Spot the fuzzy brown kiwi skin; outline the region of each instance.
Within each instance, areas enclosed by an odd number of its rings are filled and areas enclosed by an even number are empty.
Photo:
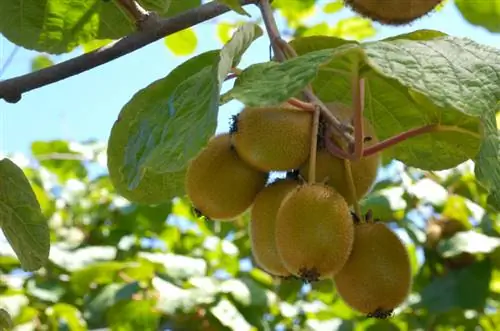
[[[363,16],[384,24],[397,26],[400,25],[406,25],[432,12],[444,0],[384,0],[380,1],[370,0],[344,0],[344,2],[356,12]],[[412,6],[418,3],[418,11],[411,11]],[[376,7],[369,7],[368,2],[377,3]],[[394,9],[395,15],[391,17],[389,11]]]
[[[190,161],[186,174],[185,181],[186,192],[192,203],[195,215],[214,220],[228,221],[233,219],[248,209],[258,193],[266,185],[268,174],[253,168],[241,160],[231,145],[231,138],[229,134],[221,134],[210,139],[207,145],[195,158]]]
[[[299,186],[285,197],[278,212],[276,223],[276,245],[284,265],[291,273],[299,277],[305,282],[312,282],[323,279],[338,272],[348,258],[352,245],[354,230],[352,219],[347,204],[341,195],[332,188],[326,185],[318,184],[303,184]]]

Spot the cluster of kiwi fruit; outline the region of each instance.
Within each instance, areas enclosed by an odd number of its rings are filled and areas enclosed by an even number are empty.
[[[425,15],[431,12],[440,4],[445,0],[344,0],[345,3],[357,13],[363,16],[386,25],[397,25],[408,24]]]
[[[285,278],[294,277],[309,282],[325,279],[332,279],[345,302],[360,312],[370,316],[385,318],[391,315],[394,308],[404,301],[411,287],[410,262],[404,245],[386,225],[375,220],[370,215],[358,216],[349,208],[369,192],[375,181],[381,157],[377,154],[348,162],[329,153],[326,141],[344,149],[348,148],[328,130],[328,124],[321,118],[317,138],[315,180],[306,181],[310,165],[311,145],[313,141],[313,113],[286,104],[273,107],[246,107],[234,118],[230,132],[215,135],[190,163],[186,175],[186,190],[196,214],[212,220],[229,221],[250,210],[249,234],[254,260],[263,270],[276,277]],[[328,107],[337,118],[346,124],[352,123],[351,107],[332,102]],[[374,129],[368,120],[364,119],[365,144],[369,146],[378,142]],[[270,182],[269,175],[273,172],[283,172],[287,175]]]

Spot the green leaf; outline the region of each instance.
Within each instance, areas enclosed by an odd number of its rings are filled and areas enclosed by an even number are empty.
[[[234,11],[241,15],[251,17],[249,13],[241,6],[240,1],[241,0],[218,0],[218,2],[223,3]]]
[[[124,108],[122,112],[137,108],[144,110],[144,115],[136,110],[136,122],[138,127],[130,137],[126,147],[123,171],[129,190],[136,189],[141,182],[141,176],[149,171],[170,176],[179,173],[184,173],[188,163],[206,144],[209,138],[214,134],[217,123],[219,94],[223,81],[232,68],[238,64],[242,55],[254,40],[262,35],[262,30],[256,24],[250,23],[244,25],[237,30],[230,41],[224,46],[220,52],[208,52],[187,61],[176,69],[164,79],[158,81],[153,85],[138,93]],[[184,193],[183,178],[180,187],[171,193],[177,195]],[[169,194],[169,198],[174,197]]]
[[[12,329],[13,327],[13,323],[11,318],[8,312],[5,310],[1,308],[0,309],[0,331],[8,331]]]
[[[75,306],[65,303],[58,303],[54,305],[47,308],[45,312],[48,318],[48,324],[55,330],[60,330],[83,331],[87,330],[87,326],[85,321],[81,313]]]
[[[109,175],[114,185],[119,194],[132,201],[147,204],[165,203],[173,198],[184,194],[184,187],[185,169],[175,172],[166,172],[158,174],[146,169],[140,169],[140,163],[148,149],[152,149],[159,144],[149,139],[160,140],[163,129],[172,129],[159,125],[164,124],[171,118],[169,112],[174,109],[169,106],[170,95],[175,92],[180,82],[184,82],[186,78],[196,75],[205,68],[210,67],[218,56],[218,51],[210,51],[192,58],[173,70],[167,77],[154,82],[147,87],[137,92],[133,97],[122,109],[112,128],[107,150]],[[186,120],[181,127],[175,130],[183,129],[187,125],[192,126]]]
[[[490,194],[488,198],[488,203],[498,210],[500,210],[500,167],[498,166],[500,163],[500,132],[496,124],[496,113],[493,109],[486,113],[481,117],[484,124],[484,132],[485,138],[482,143],[480,151],[475,160],[476,164],[475,169],[476,178],[487,188]]]
[[[64,183],[69,179],[82,179],[86,177],[87,171],[82,162],[82,155],[71,150],[68,142],[63,140],[54,140],[50,141],[34,141],[31,146],[32,153],[42,166],[51,172],[57,175],[60,181]]]
[[[270,62],[252,65],[243,71],[238,77],[233,88],[223,96],[224,101],[228,101],[234,98],[249,106],[255,106],[276,105],[285,101],[290,97],[298,93],[309,83],[315,78],[320,67],[331,60],[335,53],[347,50],[343,48],[339,50],[331,49],[326,49],[309,53],[286,61],[281,63]]]
[[[339,0],[334,0],[336,1],[332,1],[324,5],[323,10],[324,13],[330,14],[335,13],[339,11],[344,8],[344,6],[343,1]]]
[[[21,263],[22,268],[27,271],[34,271],[44,266],[48,259],[50,247],[49,229],[33,190],[23,172],[18,166],[8,159],[2,159],[0,163],[0,225],[5,236],[15,252]]]
[[[482,309],[484,306],[489,293],[489,286],[491,275],[491,265],[487,259],[462,269],[452,270],[446,274],[432,281],[429,285],[425,287],[421,293],[421,302],[416,305],[418,307],[424,307],[435,313],[443,313],[457,308],[462,309]]]
[[[479,44],[468,39],[445,36],[424,41],[401,39],[365,43],[363,48],[368,64],[372,69],[386,77],[394,79],[403,85],[426,96],[438,107],[450,107],[468,115],[479,116],[488,112],[496,106],[497,101],[500,97],[500,78],[497,74],[500,70],[500,51],[492,47]]]
[[[186,56],[192,54],[196,49],[198,42],[196,34],[192,28],[188,28],[175,33],[164,38],[166,46],[177,56]]]
[[[82,1],[78,0],[59,1],[53,0],[11,0],[0,2],[0,12],[3,16],[0,20],[0,32],[10,41],[25,48],[33,50],[55,54],[69,52],[80,44],[94,39],[99,22],[98,12],[100,7],[101,0]]]
[[[123,301],[119,302],[113,306],[111,308],[107,313],[107,319],[112,331],[133,331],[138,330],[151,331],[155,331],[159,329],[159,324],[161,316],[159,312],[155,310],[155,303],[151,300],[134,300],[132,301]]]
[[[500,246],[500,239],[482,234],[474,231],[463,231],[457,233],[449,239],[445,239],[440,241],[437,248],[438,252],[445,258],[456,256],[464,252],[473,254],[486,253],[490,253]]]
[[[51,66],[55,64],[54,63],[51,58],[46,55],[40,54],[42,55],[38,55],[31,60],[31,70],[32,72],[40,70]]]
[[[365,80],[365,115],[373,124],[381,141],[406,131],[429,125],[436,125],[430,132],[404,141],[385,151],[385,157],[398,159],[411,166],[429,170],[439,170],[453,167],[477,155],[481,144],[482,132],[480,114],[489,110],[499,89],[500,80],[496,74],[497,67],[500,72],[500,66],[495,62],[499,52],[492,48],[488,48],[462,39],[443,36],[432,31],[425,30],[382,41],[366,43],[353,46],[346,52],[339,52],[332,62],[320,68],[318,75],[312,84],[317,95],[324,101],[336,101],[347,105],[351,105],[351,77],[357,66]],[[310,37],[293,40],[291,44],[300,55],[319,49],[338,47],[341,43],[338,39],[329,37]],[[474,57],[470,55],[477,45],[479,50],[478,55]],[[477,81],[481,81],[481,88],[477,88]],[[400,61],[402,65],[394,65]],[[453,53],[453,59],[448,58]]]
[[[455,4],[464,18],[471,24],[481,26],[485,28],[489,31],[494,33],[496,32],[500,32],[500,0],[477,1],[465,0],[455,0]]]

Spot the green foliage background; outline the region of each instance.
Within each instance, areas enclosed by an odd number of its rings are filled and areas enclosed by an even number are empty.
[[[47,264],[37,272],[25,272],[44,259],[44,248],[25,250],[14,242],[0,246],[0,329],[10,324],[19,330],[229,330],[500,330],[500,214],[488,202],[486,189],[477,182],[471,161],[449,170],[438,172],[417,170],[398,162],[390,162],[395,155],[387,154],[382,175],[372,193],[361,202],[365,211],[370,209],[404,238],[411,256],[414,278],[413,291],[407,302],[396,310],[396,316],[386,321],[368,319],[347,307],[338,296],[331,280],[306,285],[294,280],[283,281],[274,279],[253,265],[247,229],[248,213],[231,223],[215,223],[196,218],[192,213],[188,202],[184,197],[169,198],[157,205],[144,205],[128,202],[116,192],[107,173],[105,144],[94,142],[77,144],[64,141],[33,142],[30,162],[22,168],[36,196],[42,213],[13,222],[4,204],[0,210],[2,230],[23,241],[27,234],[50,235],[51,247]],[[0,20],[0,32],[16,44],[43,52],[32,61],[32,70],[38,70],[54,63],[50,55],[69,51],[79,46],[87,52],[131,32],[133,27],[123,14],[110,9],[114,2],[87,1],[85,9],[75,1],[22,1],[0,0],[0,13],[17,13],[22,5],[35,17],[48,5],[52,5],[55,13],[68,13],[62,26],[33,23],[44,28],[36,33],[47,37],[35,40],[25,29],[22,34],[14,14],[10,20]],[[301,1],[276,0],[272,3],[286,22],[285,32],[294,38],[318,35],[359,40],[373,36],[375,31],[370,21],[359,16],[335,21],[334,14],[344,7],[341,1],[332,1],[318,6],[315,0]],[[500,0],[480,2],[456,0],[457,7],[468,21],[499,33]],[[426,227],[432,218],[450,218],[460,221],[466,229],[430,248],[427,244]],[[195,48],[198,36],[189,29],[165,38],[165,45],[177,55],[191,54]],[[140,3],[166,17],[199,5],[200,1],[147,1]],[[34,212],[8,201],[4,192],[19,192],[31,205],[35,205],[25,186],[13,187],[0,181],[0,200],[19,215]],[[302,21],[314,8],[332,15],[332,24],[324,23],[307,27]],[[223,77],[245,49],[245,43],[232,43],[230,63],[217,65],[217,75]],[[226,43],[236,24],[220,21],[217,26],[218,37]],[[19,171],[2,161],[2,174],[19,175]],[[471,124],[458,112],[453,120],[468,128]],[[220,82],[214,82],[212,97],[220,92]],[[33,220],[48,219],[48,229],[37,222]],[[213,117],[206,117],[206,126],[214,127]],[[420,102],[429,104],[425,96],[413,96]],[[252,71],[259,73],[258,66],[246,72],[252,81]],[[323,84],[320,71],[316,84]],[[255,98],[244,91],[243,98]],[[242,23],[248,19],[241,10]],[[234,6],[235,1],[222,1]],[[203,62],[202,68],[212,67]]]

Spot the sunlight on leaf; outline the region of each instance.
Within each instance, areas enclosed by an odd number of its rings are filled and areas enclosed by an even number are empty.
[[[186,56],[192,54],[196,50],[198,42],[196,34],[192,28],[188,28],[165,37],[165,43],[168,48],[177,56]]]
[[[12,247],[20,261],[23,269],[27,271],[34,271],[44,266],[48,259],[50,247],[49,229],[46,220],[41,211],[40,206],[30,185],[22,170],[18,166],[8,159],[0,160],[0,196],[0,225],[8,241]]]

